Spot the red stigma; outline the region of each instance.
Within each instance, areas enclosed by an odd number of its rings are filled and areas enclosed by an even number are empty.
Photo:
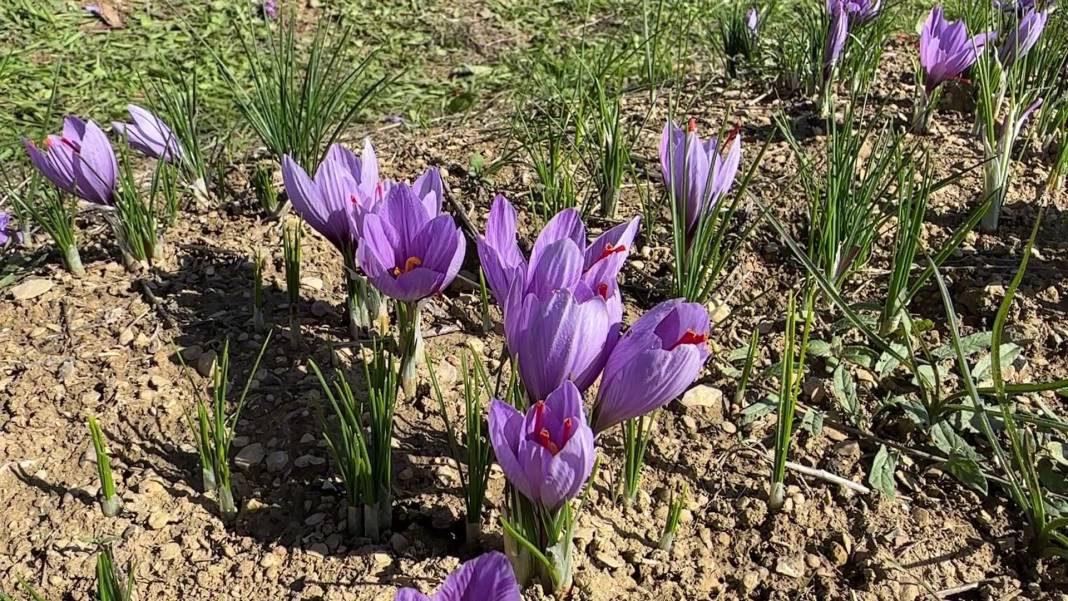
[[[357,195],[354,194],[350,196],[350,201],[352,205],[357,206],[360,204]]]
[[[687,133],[695,133],[697,130],[697,124],[695,118],[690,118],[688,124]]]
[[[683,344],[692,344],[696,345],[705,343],[708,339],[707,333],[699,333],[689,328],[672,347],[670,350],[672,350]]]
[[[71,141],[64,137],[60,137],[61,143],[62,143],[72,149],[76,153],[80,153],[80,148]]]
[[[569,441],[573,433],[573,422],[572,418],[566,418],[563,422],[563,430],[562,443],[565,444]]]
[[[43,141],[42,145],[46,151],[52,150],[51,149],[53,145],[53,142],[51,137],[46,137]]]
[[[724,144],[724,148],[727,149],[739,134],[741,132],[742,126],[739,122],[732,127],[732,128],[728,134]]]
[[[560,449],[551,439],[549,431],[545,428],[542,428],[538,433],[538,443],[551,452],[554,456],[559,453]]]
[[[542,430],[543,417],[545,410],[545,405],[544,401],[538,401],[533,405],[534,415],[534,431]]]
[[[597,292],[599,296],[606,300],[608,299],[609,288],[606,283],[600,283],[597,287]]]
[[[609,243],[608,243],[603,246],[602,252],[598,260],[604,259],[612,255],[617,253],[626,252],[627,249],[625,245],[619,245],[615,246]]]
[[[375,190],[376,199],[381,200],[384,195],[383,186],[381,181],[376,183]]]

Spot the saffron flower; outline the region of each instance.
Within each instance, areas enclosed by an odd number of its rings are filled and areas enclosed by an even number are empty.
[[[579,390],[572,382],[566,382],[545,399],[534,403],[525,415],[507,403],[495,399],[491,403],[488,419],[489,435],[497,460],[509,482],[528,499],[551,511],[555,511],[579,494],[592,471],[595,458],[594,435],[587,423]]]
[[[278,9],[276,0],[263,0],[261,7],[264,18],[268,20],[276,20],[278,16]]]
[[[594,410],[594,430],[599,433],[627,420],[639,417],[665,405],[683,393],[697,378],[709,355],[707,342],[710,329],[709,314],[704,306],[678,299],[659,304],[636,321],[615,346],[605,366]]]
[[[516,241],[516,212],[503,196],[498,196],[492,206],[485,235],[477,240],[479,256],[490,287],[502,308],[506,341],[511,355],[516,359],[530,401],[541,400],[567,380],[573,381],[580,391],[586,390],[597,378],[618,335],[623,311],[617,278],[628,256],[639,225],[638,218],[609,229],[588,245],[580,211],[568,208],[554,216],[540,233],[533,246],[529,261],[523,256]]]
[[[1010,67],[1017,60],[1023,57],[1033,48],[1040,38],[1048,19],[1049,11],[1036,10],[1031,8],[1019,20],[1016,30],[1010,34],[999,50],[999,60],[1005,68]]]
[[[746,24],[751,36],[755,39],[757,36],[759,31],[760,21],[759,11],[754,7],[752,7],[747,10],[746,17]]]
[[[0,247],[4,247],[10,242],[14,241],[21,244],[23,239],[23,233],[11,225],[11,214],[4,211],[0,211]]]
[[[876,17],[881,9],[882,0],[828,0],[827,4],[828,12],[833,14],[836,9],[835,5],[840,4],[843,11],[848,17],[850,27],[863,24]]]
[[[136,105],[131,104],[127,107],[132,119],[132,123],[112,122],[113,128],[127,139],[129,146],[150,157],[170,162],[178,160],[182,155],[181,147],[174,133],[164,121],[149,111]]]
[[[35,168],[58,188],[95,204],[112,205],[114,201],[118,170],[118,166],[113,148],[101,128],[92,120],[87,121],[75,116],[69,116],[64,119],[62,135],[48,135],[41,151],[31,140],[23,139],[24,146]]]
[[[686,132],[672,123],[665,124],[660,145],[660,157],[663,179],[676,205],[678,213],[685,217],[687,248],[696,233],[701,215],[726,196],[734,182],[740,163],[742,143],[739,126],[732,130],[722,145],[713,137],[704,142],[696,132],[696,121],[691,119]]]
[[[414,589],[406,588],[398,591],[394,601],[521,601],[519,588],[513,569],[506,556],[499,552],[493,551],[463,563],[459,568],[448,576],[440,589],[432,596],[425,595]]]
[[[609,229],[587,246],[585,228],[578,209],[565,209],[553,217],[539,235],[532,249],[530,262],[525,258],[517,243],[516,211],[504,196],[498,195],[494,200],[488,217],[486,233],[476,241],[479,257],[491,291],[499,304],[504,305],[513,282],[518,282],[524,293],[532,291],[539,281],[535,276],[549,266],[540,264],[551,245],[564,240],[572,242],[572,248],[580,253],[582,263],[579,277],[591,288],[605,292],[616,279],[630,252],[640,221],[638,217]],[[556,281],[561,285],[568,285],[574,282]]]
[[[379,179],[378,164],[374,149],[369,140],[365,140],[362,157],[358,158],[341,144],[335,144],[330,147],[324,160],[318,167],[314,179],[310,178],[301,166],[290,156],[284,156],[282,164],[283,181],[294,211],[336,247],[343,255],[350,256],[355,253],[359,239],[359,222],[363,214],[380,201],[384,193],[383,183]]]
[[[357,255],[360,266],[373,285],[382,293],[403,302],[416,302],[442,291],[455,279],[464,258],[465,246],[463,235],[450,215],[437,213],[433,192],[421,197],[412,187],[403,183],[391,184],[387,197],[362,218],[361,237]]]
[[[541,400],[567,380],[573,381],[581,392],[595,381],[616,338],[622,319],[622,303],[616,279],[628,255],[639,224],[638,218],[611,228],[588,245],[580,211],[568,208],[554,216],[540,233],[533,246],[529,261],[525,259],[516,242],[516,213],[504,197],[498,195],[491,209],[486,234],[477,241],[480,259],[490,286],[502,309],[506,341],[512,357],[516,359],[530,401]]]
[[[931,11],[921,31],[919,51],[921,65],[924,71],[924,82],[925,92],[929,97],[935,89],[944,82],[957,78],[975,62],[989,41],[996,37],[996,32],[980,33],[970,38],[967,34],[966,24],[962,20],[948,21],[941,6],[935,6]]]
[[[830,28],[827,35],[824,53],[824,80],[829,81],[832,72],[840,60],[848,37],[850,21],[845,1],[841,0],[828,0],[828,11],[830,15]]]

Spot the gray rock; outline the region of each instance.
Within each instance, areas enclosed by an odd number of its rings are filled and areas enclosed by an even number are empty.
[[[265,456],[265,451],[262,443],[253,443],[241,449],[234,458],[235,464],[239,469],[247,470],[257,465],[262,462]]]

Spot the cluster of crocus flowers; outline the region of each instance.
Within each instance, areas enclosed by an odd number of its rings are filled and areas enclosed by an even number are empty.
[[[588,244],[580,211],[565,209],[553,217],[539,235],[533,246],[529,261],[523,257],[516,240],[516,213],[504,196],[497,196],[492,206],[485,235],[477,240],[479,256],[490,287],[502,310],[507,347],[517,363],[530,400],[543,399],[567,380],[573,381],[580,391],[585,391],[596,379],[618,334],[623,308],[616,279],[630,251],[639,223],[638,217],[608,230]]]
[[[405,588],[398,591],[394,601],[521,601],[520,591],[513,571],[506,556],[499,552],[489,552],[466,562],[448,576],[438,591],[432,596],[428,596],[414,589]]]
[[[59,189],[94,204],[113,205],[119,171],[115,153],[106,135],[95,122],[68,115],[64,120],[63,130],[60,135],[47,135],[41,149],[31,140],[24,140],[24,145],[34,167]]]
[[[442,293],[457,276],[465,255],[466,245],[463,235],[452,216],[441,212],[441,195],[440,174],[431,170],[432,176],[425,176],[410,186],[406,183],[394,183],[387,187],[386,197],[361,218],[360,239],[357,255],[359,265],[375,289],[399,303],[398,321],[401,337],[401,357],[400,384],[409,399],[415,394],[417,366],[422,359],[421,308],[425,299]]]
[[[663,181],[674,206],[675,213],[680,217],[687,248],[691,247],[703,216],[717,203],[728,194],[734,182],[740,165],[742,141],[739,128],[732,129],[722,144],[714,137],[704,140],[698,135],[696,121],[691,119],[685,131],[673,123],[667,123],[664,128],[659,149]]]
[[[922,87],[918,85],[918,91],[915,108],[914,131],[926,132],[936,92],[943,83],[960,77],[966,70],[974,64],[989,42],[997,36],[993,31],[969,37],[964,20],[952,21],[946,19],[942,6],[935,6],[929,14],[921,31],[919,45],[919,55],[922,72]]]
[[[291,156],[284,156],[282,163],[283,182],[294,212],[335,247],[343,259],[347,296],[346,309],[350,334],[354,339],[376,319],[383,330],[389,325],[386,309],[380,298],[367,288],[366,281],[358,272],[355,255],[359,239],[359,223],[363,215],[384,197],[384,183],[379,178],[378,161],[370,141],[366,140],[360,158],[340,144],[332,145],[317,169],[313,179]]]
[[[641,417],[675,399],[696,380],[708,355],[709,317],[704,306],[679,300],[663,303],[642,317],[622,336],[622,300],[617,279],[637,234],[639,219],[619,224],[588,244],[580,212],[570,209],[559,212],[540,232],[527,259],[517,245],[516,211],[499,195],[492,205],[485,234],[477,240],[479,256],[491,290],[502,309],[507,348],[519,373],[525,399],[512,399],[519,407],[498,400],[492,403],[489,416],[490,437],[498,462],[519,499],[513,498],[505,517],[506,545],[518,537],[542,551],[532,564],[519,543],[511,555],[522,583],[535,573],[551,590],[566,586],[570,579],[570,525],[574,517],[567,502],[579,495],[593,471],[596,434],[625,420]],[[729,187],[735,168],[710,160],[714,153],[703,153],[706,179],[713,170],[727,178],[723,192],[711,192],[712,186],[703,180],[699,197],[703,203],[712,202]],[[592,424],[586,417],[581,395],[600,378],[601,382]],[[533,521],[520,517],[534,515]]]

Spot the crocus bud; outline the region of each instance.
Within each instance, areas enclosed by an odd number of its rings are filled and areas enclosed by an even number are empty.
[[[605,366],[594,411],[594,430],[599,433],[626,420],[642,416],[666,404],[683,393],[696,379],[709,355],[707,342],[710,326],[707,309],[701,305],[677,299],[659,304],[636,321],[615,346]]]
[[[727,195],[734,182],[739,167],[741,155],[741,136],[736,133],[723,144],[719,143],[716,138],[700,139],[693,126],[687,133],[673,123],[667,123],[663,131],[660,147],[660,158],[664,183],[678,207],[679,213],[685,216],[687,246],[696,233],[701,215],[712,208],[721,199]],[[729,146],[725,154],[723,146]]]
[[[1048,19],[1049,11],[1036,10],[1031,8],[1021,17],[1015,30],[1009,34],[999,51],[999,60],[1007,69],[1017,60],[1023,57],[1033,48],[1040,38]]]
[[[126,137],[129,145],[136,150],[150,157],[164,160],[171,163],[183,156],[179,142],[168,125],[153,113],[141,107],[132,104],[127,107],[132,119],[132,123],[112,122],[113,128],[118,132]]]
[[[59,188],[92,203],[108,205],[113,203],[117,181],[118,167],[114,151],[105,134],[96,123],[69,115],[64,121],[62,136],[49,135],[44,142],[44,150],[39,149],[32,141],[24,140],[24,145],[35,168],[47,179]]]
[[[512,567],[506,556],[499,552],[493,551],[463,563],[460,567],[449,575],[437,593],[432,596],[425,595],[414,589],[406,588],[398,591],[394,601],[521,601],[518,584]]]
[[[935,6],[931,11],[921,31],[919,51],[921,65],[924,71],[924,81],[925,91],[928,96],[944,82],[958,77],[974,63],[989,41],[996,37],[996,33],[990,32],[968,37],[965,23],[961,21],[950,21],[946,19],[941,6]]]
[[[587,423],[580,393],[572,382],[566,382],[545,399],[532,404],[525,416],[509,404],[498,400],[491,401],[488,420],[489,435],[497,460],[509,482],[528,499],[552,511],[559,509],[564,503],[578,495],[592,472],[595,456],[593,433]]]

